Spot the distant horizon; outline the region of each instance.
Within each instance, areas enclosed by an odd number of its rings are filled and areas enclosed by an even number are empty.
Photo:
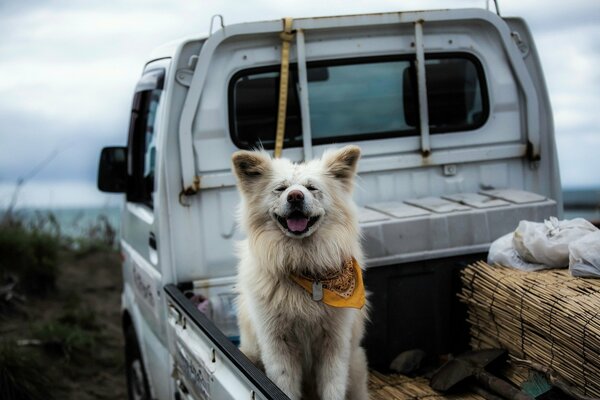
[[[14,211],[25,210],[55,210],[66,209],[70,210],[77,209],[109,209],[120,208],[125,199],[123,194],[110,194],[102,193],[93,185],[84,184],[79,187],[76,185],[69,185],[66,192],[61,195],[54,194],[50,199],[31,193],[28,187],[32,182],[24,186],[19,198],[24,199],[17,201]],[[590,185],[586,186],[563,186],[562,191],[563,194],[571,194],[572,202],[577,203],[581,203],[581,195],[585,204],[593,204],[600,203],[600,196],[589,196],[593,193],[600,193],[600,185]],[[4,183],[0,183],[0,211],[6,211],[10,203],[15,186]],[[59,188],[54,192],[59,192]],[[36,184],[31,187],[35,188]]]

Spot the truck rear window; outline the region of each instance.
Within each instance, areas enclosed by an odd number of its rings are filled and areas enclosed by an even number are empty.
[[[388,57],[308,63],[307,68],[309,105],[313,145],[332,143],[419,135],[420,131],[415,60],[407,58]],[[483,71],[478,61],[470,55],[426,55],[426,79],[430,133],[434,134],[473,130],[483,125],[487,119],[489,109]],[[230,130],[233,141],[239,148],[252,148],[261,146],[268,150],[273,148],[276,129],[279,79],[279,66],[245,70],[234,75],[229,86],[229,110]],[[302,127],[298,89],[297,65],[291,65],[284,147],[302,146]]]

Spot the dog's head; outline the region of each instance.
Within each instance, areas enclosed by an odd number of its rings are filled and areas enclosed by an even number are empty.
[[[356,146],[347,146],[339,150],[327,152],[320,159],[301,164],[295,164],[286,159],[271,159],[265,152],[253,151],[238,151],[232,156],[233,167],[244,202],[243,212],[248,227],[260,227],[260,231],[269,231],[276,230],[290,238],[300,239],[312,236],[324,225],[331,229],[340,224],[351,225],[355,222],[347,220],[352,217],[352,212],[346,212],[352,203],[352,192],[357,163],[360,156],[360,149]]]

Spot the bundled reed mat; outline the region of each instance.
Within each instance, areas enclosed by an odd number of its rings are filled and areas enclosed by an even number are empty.
[[[490,266],[482,261],[464,268],[462,275],[463,288],[459,296],[468,306],[468,320],[470,324],[471,346],[475,349],[500,347],[507,349],[512,357],[521,360],[520,364],[534,366],[537,371],[541,370],[554,381],[567,384],[573,392],[581,396],[600,398],[600,280],[576,278],[570,276],[566,270],[548,270],[536,272],[524,272],[499,266]]]
[[[417,377],[413,378],[398,374],[393,374],[385,375],[375,371],[370,371],[369,378],[369,391],[371,400],[459,400],[485,400],[481,396],[474,394],[448,395],[442,395],[431,388],[427,379],[422,377]]]

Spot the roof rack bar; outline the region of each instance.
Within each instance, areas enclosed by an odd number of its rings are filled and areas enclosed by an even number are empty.
[[[304,160],[308,161],[313,158],[312,147],[312,137],[309,105],[308,92],[308,83],[307,74],[306,55],[304,31],[302,29],[298,29],[296,33],[297,63],[298,61],[298,73],[299,95],[302,126]]]
[[[424,52],[423,31],[424,20],[419,20],[414,22],[415,32],[416,66],[417,78],[419,113],[421,144],[421,153],[423,157],[429,157],[431,152],[428,111],[428,103],[426,85],[426,73]]]
[[[220,26],[222,30],[224,27],[224,19],[222,15],[220,14],[216,14],[211,17],[211,19],[209,31],[209,36],[212,35],[213,31],[213,24],[215,19],[218,18],[220,19]]]
[[[500,13],[498,0],[493,0],[495,5],[496,14],[499,16],[501,16]],[[490,11],[489,2],[490,4],[490,0],[486,0],[486,10]]]

